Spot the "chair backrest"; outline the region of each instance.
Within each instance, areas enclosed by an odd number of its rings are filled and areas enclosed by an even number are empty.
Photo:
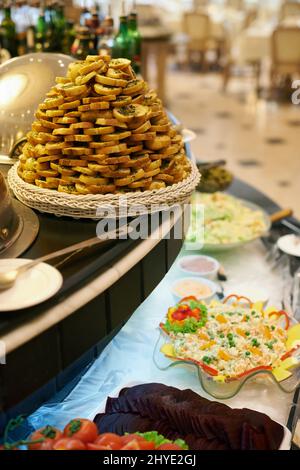
[[[252,23],[256,20],[258,15],[258,11],[256,9],[252,9],[247,12],[243,25],[243,28],[246,29],[250,27]]]
[[[228,7],[233,8],[238,10],[242,10],[244,6],[244,0],[227,0],[226,5]]]
[[[210,20],[208,15],[203,13],[195,12],[189,12],[184,14],[184,21],[183,26],[184,32],[188,35],[191,40],[195,40],[199,41],[208,38],[210,31]]]
[[[274,32],[272,38],[272,55],[273,63],[279,65],[299,65],[300,68],[300,28],[290,28],[278,27]]]
[[[291,16],[299,16],[300,18],[300,4],[299,2],[291,1],[287,1],[282,5],[281,10],[281,18],[284,19]]]

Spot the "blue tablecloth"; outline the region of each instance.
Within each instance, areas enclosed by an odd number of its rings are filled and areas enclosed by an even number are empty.
[[[180,277],[187,277],[180,270],[176,261],[170,271],[144,303],[135,311],[130,319],[83,376],[80,381],[70,394],[60,403],[47,403],[39,409],[29,418],[29,423],[36,429],[48,423],[62,428],[71,419],[75,417],[84,417],[92,419],[101,408],[107,397],[128,384],[158,382],[181,388],[189,388],[210,399],[201,388],[195,368],[176,367],[163,371],[157,368],[153,360],[153,352],[159,336],[158,325],[165,315],[169,306],[175,303],[170,287],[174,281]],[[273,303],[277,304],[282,297],[282,284],[277,272],[271,272],[269,266],[264,260],[264,248],[259,240],[245,248],[221,254],[216,257],[224,264],[230,279],[227,284],[226,293],[232,292],[234,286],[240,285],[240,292],[248,286],[257,285],[266,289]],[[276,385],[260,383],[248,383],[236,397],[225,402],[230,405],[237,408],[244,407],[252,408],[266,413],[274,419],[285,424],[289,413],[292,396],[279,391]],[[259,262],[260,273],[256,268]],[[241,278],[241,270],[244,274]]]

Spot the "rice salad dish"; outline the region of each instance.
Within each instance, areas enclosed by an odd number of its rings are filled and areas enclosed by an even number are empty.
[[[288,333],[278,318],[284,312],[277,312],[267,315],[253,305],[237,304],[224,304],[214,301],[208,305],[202,304],[192,298],[184,299],[174,307],[169,309],[167,320],[161,327],[168,335],[172,350],[172,356],[177,359],[189,360],[200,364],[209,374],[226,378],[243,376],[251,371],[262,368],[270,370],[280,365],[280,361],[287,352],[286,344]],[[197,318],[197,308],[200,312]]]

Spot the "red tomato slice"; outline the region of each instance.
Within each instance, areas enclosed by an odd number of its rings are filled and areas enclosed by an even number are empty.
[[[132,441],[132,440],[136,440],[138,441],[143,439],[142,437],[136,434],[127,434],[121,437],[122,445],[124,445]]]
[[[120,450],[141,450],[139,444],[139,443],[137,439],[134,439],[132,440],[123,446]]]
[[[177,321],[181,321],[185,320],[187,316],[186,314],[179,311],[177,311],[172,314],[172,319],[173,319]]]
[[[98,435],[98,431],[97,427],[95,423],[91,421],[86,419],[77,418],[70,421],[67,425],[64,430],[64,435],[65,437],[78,439],[83,442],[94,442]]]
[[[161,444],[160,446],[155,449],[160,450],[178,450],[182,451],[183,449],[179,446],[175,444],[169,443],[164,443],[166,444]]]
[[[113,450],[119,450],[124,444],[121,437],[116,434],[110,433],[105,433],[100,435],[99,435],[93,444],[103,446],[108,446]]]
[[[95,451],[104,450],[108,451],[113,450],[113,449],[109,446],[102,446],[97,444],[91,443],[87,443],[87,449],[91,451]],[[118,450],[119,449],[114,449],[114,450]]]
[[[78,439],[72,438],[62,438],[54,443],[53,448],[53,450],[86,450],[86,446],[83,442]]]
[[[141,451],[142,450],[154,450],[155,448],[155,444],[154,442],[148,441],[145,439],[141,439],[143,440],[139,440],[138,443]]]
[[[141,450],[151,450],[155,449],[155,445],[153,442],[147,441],[144,437],[137,434],[129,434],[122,437],[121,438],[123,445],[123,446],[133,441],[137,441]]]
[[[201,318],[200,317],[200,309],[196,308],[192,310],[189,316],[193,317],[197,319]]]

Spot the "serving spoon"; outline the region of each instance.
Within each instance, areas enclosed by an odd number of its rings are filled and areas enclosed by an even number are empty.
[[[115,239],[119,238],[123,235],[128,235],[131,231],[133,229],[126,225],[116,230],[110,231],[106,233],[99,237],[95,237],[72,245],[68,247],[48,254],[27,263],[18,268],[8,271],[4,272],[0,272],[0,291],[2,291],[11,288],[15,283],[20,275],[28,271],[37,265],[41,263],[75,252],[79,252],[84,249],[90,247]]]

